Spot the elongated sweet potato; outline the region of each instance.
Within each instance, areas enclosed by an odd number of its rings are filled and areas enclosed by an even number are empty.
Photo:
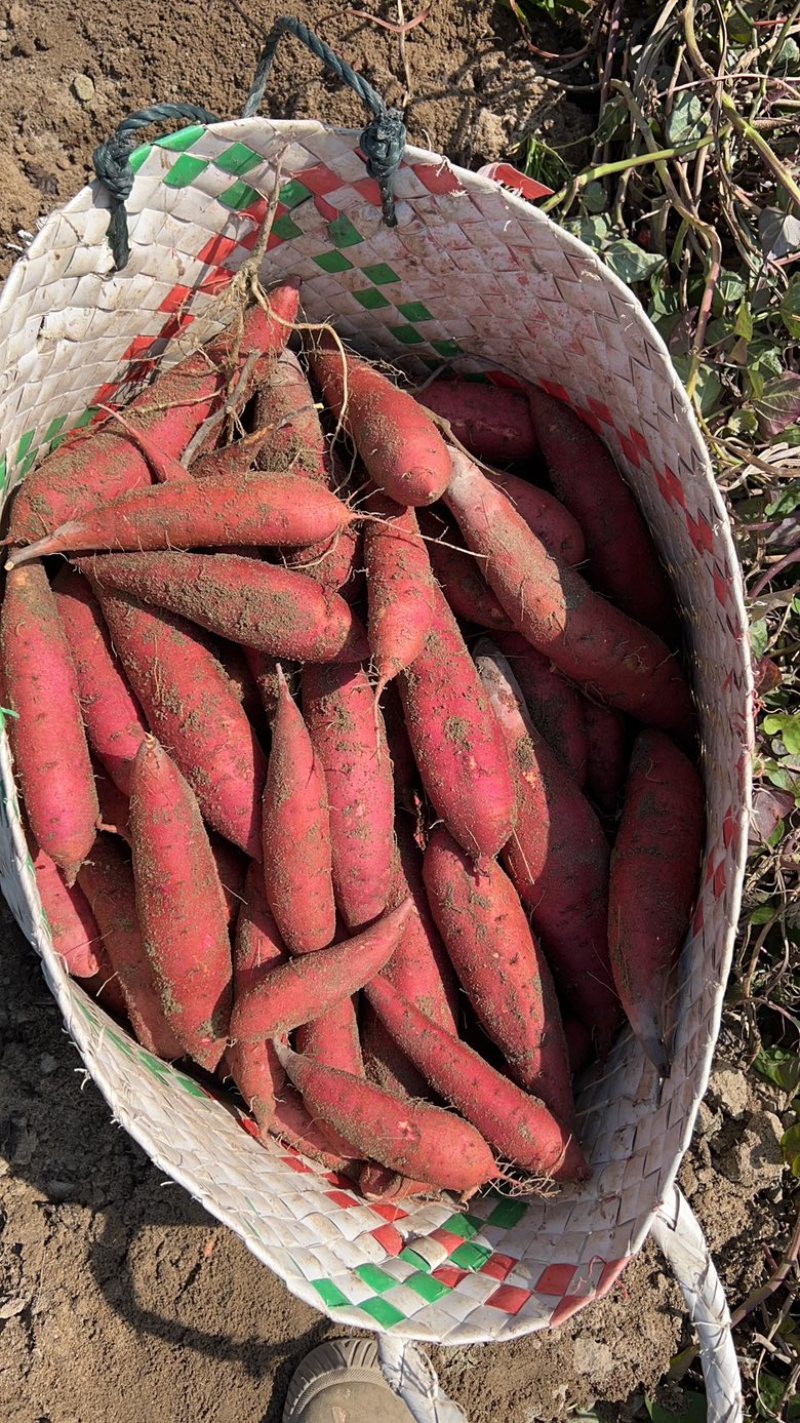
[[[392,909],[411,896],[414,907],[394,954],[382,971],[383,977],[403,997],[412,1002],[441,1027],[452,1035],[457,1035],[459,1016],[459,988],[452,964],[431,912],[423,877],[423,856],[406,816],[398,815],[396,822],[397,851],[394,859],[391,885],[387,905]]]
[[[427,548],[432,569],[450,607],[457,618],[491,630],[512,629],[511,622],[483,577],[482,566],[484,560],[459,547],[462,543],[460,532],[453,522],[442,518],[438,509],[423,510],[418,517],[421,531],[428,540]]]
[[[453,836],[479,863],[492,858],[509,838],[514,824],[514,792],[507,749],[459,629],[442,593],[436,590],[433,626],[420,656],[399,679],[408,734],[427,794]]]
[[[367,576],[368,632],[372,661],[378,680],[375,695],[379,698],[384,686],[400,672],[409,667],[422,650],[432,622],[434,606],[434,587],[432,570],[425,543],[421,538],[414,509],[399,506],[384,496],[373,494],[368,503],[369,512],[381,521],[367,524],[363,537]]]
[[[359,1036],[358,1023],[352,998],[345,998],[324,1014],[299,1027],[297,1033],[297,1050],[323,1065],[347,1072],[355,1076],[364,1076],[364,1067]]]
[[[266,771],[266,761],[251,726],[218,662],[198,629],[167,613],[159,612],[122,593],[99,592],[99,600],[117,652],[153,732],[172,755],[197,795],[203,815],[210,825],[253,858],[261,857],[261,799]]]
[[[626,779],[630,749],[630,729],[625,717],[618,711],[586,698],[584,708],[584,718],[587,736],[587,793],[605,815],[614,816],[619,810]]]
[[[303,710],[314,748],[324,771],[329,803],[333,883],[336,902],[346,926],[352,930],[370,922],[384,910],[390,886],[393,841],[394,799],[391,768],[382,717],[366,674],[360,667],[330,665],[323,667],[305,666],[302,676]]]
[[[79,560],[77,565],[95,587],[128,594],[192,621],[212,633],[278,657],[314,661],[357,661],[368,655],[364,629],[344,599],[333,593],[327,593],[305,575],[239,555],[173,552],[107,554]]]
[[[67,887],[56,865],[43,850],[37,849],[33,861],[37,886],[50,931],[54,949],[61,959],[67,972],[77,978],[90,978],[100,971],[101,965],[97,952],[97,946],[100,940],[100,931],[84,893],[77,884]]]
[[[444,500],[455,515],[468,547],[487,556],[485,577],[518,631],[569,677],[607,703],[658,727],[688,733],[694,720],[689,690],[674,658],[658,636],[595,594],[576,571],[552,558],[502,493],[465,456],[452,452],[453,475]]]
[[[586,547],[583,531],[577,521],[565,506],[551,494],[526,480],[512,474],[489,471],[487,476],[495,487],[504,492],[516,511],[552,556],[571,566],[580,564],[585,557]]]
[[[699,876],[704,820],[703,784],[695,767],[666,735],[650,730],[641,732],[634,745],[619,829],[612,856],[609,898],[609,944],[614,979],[628,1019],[647,1056],[665,1076],[670,1069],[665,1040],[667,998],[672,971],[688,928]]]
[[[378,1164],[367,1162],[359,1172],[359,1190],[367,1202],[391,1202],[418,1197],[434,1197],[439,1194],[438,1189],[426,1182],[416,1181]]]
[[[559,756],[579,787],[583,788],[587,779],[588,739],[586,720],[587,701],[573,684],[560,674],[547,658],[535,650],[519,633],[497,634],[493,640],[507,658],[524,698],[533,725]],[[616,718],[619,714],[609,710],[609,715]]]
[[[247,871],[243,896],[238,912],[233,952],[233,1002],[246,995],[271,970],[288,961],[289,956],[266,900],[260,866],[252,860]],[[228,1045],[224,1060],[225,1066],[260,1126],[267,1129],[274,1118],[275,1101],[286,1081],[285,1074],[270,1041],[262,1040],[250,1043],[238,1042]]]
[[[63,872],[67,885],[73,884],[79,868],[93,844],[99,809],[79,703],[78,681],[70,649],[43,565],[38,563],[8,574],[0,617],[0,636],[6,704],[16,715],[6,722],[28,821],[35,840]]]
[[[384,1090],[400,1097],[405,1095],[412,1099],[427,1099],[430,1095],[425,1080],[408,1057],[390,1035],[383,1024],[368,1003],[364,1003],[361,1010],[360,1035],[364,1066],[367,1077]]]
[[[167,1022],[184,1051],[202,1066],[213,1072],[224,1053],[232,1003],[232,967],[225,899],[209,841],[193,791],[164,749],[150,736],[141,746],[134,765],[130,813],[137,915]]]
[[[563,1125],[570,1125],[574,1115],[567,1052],[555,989],[546,960],[531,933],[522,904],[512,882],[496,862],[489,863],[477,879],[471,861],[444,829],[435,829],[424,855],[424,880],[432,913],[463,987],[484,1030],[501,1051],[514,1080],[545,1103]]]
[[[421,404],[449,423],[454,435],[476,459],[499,465],[529,460],[536,454],[537,446],[529,404],[525,393],[465,380],[439,378],[427,384],[417,397]]]

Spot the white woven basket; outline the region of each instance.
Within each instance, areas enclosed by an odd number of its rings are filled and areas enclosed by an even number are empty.
[[[386,227],[354,133],[315,123],[252,118],[187,129],[135,152],[136,181],[128,202],[132,254],[125,269],[115,274],[106,240],[108,197],[97,183],[52,214],[10,275],[0,299],[0,410],[6,494],[97,403],[129,398],[158,355],[168,364],[205,339],[219,322],[219,296],[256,243],[281,164],[281,199],[263,269],[265,284],[295,274],[309,319],[333,318],[343,337],[420,375],[446,357],[463,373],[522,376],[569,400],[605,438],[636,494],[673,581],[683,613],[701,723],[708,826],[701,896],[680,964],[672,1076],[660,1086],[629,1034],[618,1043],[600,1078],[588,1077],[579,1094],[581,1137],[593,1170],[589,1183],[524,1203],[487,1191],[464,1211],[447,1202],[401,1208],[366,1206],[341,1182],[276,1144],[269,1152],[246,1135],[235,1115],[186,1076],[148,1056],[67,978],[53,953],[22,832],[7,742],[3,736],[0,880],[17,921],[43,958],[44,972],[82,1056],[117,1117],[158,1166],[191,1192],[301,1298],[343,1324],[378,1329],[398,1338],[459,1343],[506,1339],[559,1323],[609,1289],[661,1214],[660,1237],[668,1244],[665,1210],[678,1215],[673,1183],[707,1083],[738,912],[749,804],[751,680],[741,582],[728,522],[689,404],[661,341],[629,290],[583,245],[491,179],[452,167],[440,156],[409,147],[396,178],[397,228]],[[735,1363],[728,1349],[725,1384],[713,1417],[737,1418]],[[724,1300],[713,1317],[725,1327]]]

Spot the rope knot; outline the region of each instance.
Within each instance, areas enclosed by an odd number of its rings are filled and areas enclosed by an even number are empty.
[[[400,110],[388,108],[376,114],[361,134],[361,146],[367,158],[366,172],[378,182],[381,194],[383,218],[387,226],[393,227],[397,225],[393,194],[393,180],[402,160],[406,142],[406,128]]]

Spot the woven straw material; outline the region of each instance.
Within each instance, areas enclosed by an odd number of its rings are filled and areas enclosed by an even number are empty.
[[[282,188],[262,275],[267,283],[298,275],[309,320],[330,317],[358,347],[421,375],[448,357],[458,370],[500,380],[516,373],[569,400],[606,439],[637,496],[674,583],[685,620],[702,729],[708,829],[700,899],[679,967],[672,1076],[660,1086],[629,1034],[618,1043],[599,1079],[588,1078],[579,1095],[581,1135],[594,1172],[587,1185],[525,1202],[488,1191],[464,1208],[448,1202],[403,1208],[366,1206],[342,1182],[276,1144],[269,1153],[248,1137],[233,1111],[136,1046],[66,978],[51,948],[22,834],[7,744],[1,748],[0,875],[7,901],[44,961],[45,974],[86,1063],[119,1120],[157,1163],[233,1230],[298,1296],[345,1324],[454,1343],[507,1338],[560,1322],[608,1289],[640,1246],[671,1186],[706,1087],[738,912],[748,813],[752,693],[741,582],[726,515],[687,401],[665,350],[633,296],[586,247],[489,179],[456,169],[436,155],[409,148],[396,180],[398,228],[386,228],[354,134],[315,123],[250,119],[183,131],[135,153],[136,181],[129,202],[132,257],[125,271],[111,275],[105,195],[95,185],[50,218],[9,277],[0,302],[0,413],[6,494],[68,429],[91,420],[94,404],[128,398],[152,370],[152,358],[177,359],[227,320],[219,299],[257,241],[280,166]]]

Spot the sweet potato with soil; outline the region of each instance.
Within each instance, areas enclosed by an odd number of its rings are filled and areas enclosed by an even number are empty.
[[[485,577],[517,630],[566,675],[605,702],[659,727],[688,733],[694,718],[689,690],[674,658],[660,638],[594,593],[579,573],[550,556],[505,496],[465,457],[452,451],[453,476],[445,498],[470,549],[487,555]]]
[[[587,794],[605,815],[613,816],[619,811],[627,773],[630,749],[629,727],[625,717],[618,711],[586,698],[584,704],[584,717],[587,735]]]
[[[54,581],[53,588],[58,614],[66,634],[77,676],[81,709],[89,743],[116,787],[127,798],[130,794],[133,762],[147,730],[144,716],[114,652],[98,601],[86,579],[74,569],[64,565]]]
[[[436,589],[434,622],[420,657],[398,678],[410,743],[428,796],[455,839],[481,864],[495,856],[512,833],[514,821],[514,792],[507,749],[457,624],[440,590]]]
[[[475,1129],[453,1113],[429,1105],[398,1099],[365,1080],[320,1065],[280,1044],[277,1053],[312,1116],[322,1119],[356,1145],[363,1155],[403,1175],[456,1191],[469,1191],[500,1175],[488,1146]]]
[[[574,1077],[592,1060],[594,1053],[591,1035],[590,1031],[580,1019],[572,1017],[567,1017],[564,1022],[564,1030],[567,1046],[571,1073]]]
[[[245,881],[248,869],[248,862],[237,848],[215,832],[211,830],[209,837],[212,853],[225,898],[228,928],[236,924],[243,900]]]
[[[430,1095],[426,1082],[414,1065],[390,1035],[369,1004],[362,1005],[360,1028],[360,1039],[366,1076],[384,1090],[400,1097],[405,1095],[413,1099],[427,1099]]]
[[[359,1190],[364,1199],[370,1203],[398,1201],[425,1196],[434,1197],[440,1193],[427,1182],[415,1181],[376,1163],[368,1162],[361,1167],[358,1179]]]
[[[436,1023],[452,1035],[457,1035],[459,1016],[459,988],[452,964],[435,923],[428,900],[423,875],[423,855],[407,819],[399,815],[396,822],[397,850],[394,858],[392,879],[387,906],[392,909],[410,896],[414,907],[394,954],[382,972],[384,977],[401,996],[414,1003]]]
[[[322,1065],[350,1073],[355,1076],[364,1076],[364,1067],[359,1036],[358,1024],[353,999],[345,998],[326,1013],[299,1027],[297,1031],[297,1050]]]
[[[98,551],[128,551],[151,552],[176,549],[204,549],[236,545],[280,547],[298,547],[332,537],[356,517],[333,493],[311,481],[298,482],[296,477],[249,471],[230,477],[220,475],[204,481],[180,480],[140,488],[84,514],[81,519],[68,521],[41,540],[14,551],[6,562],[9,569],[35,558],[53,554]]]
[[[304,714],[314,749],[324,772],[329,803],[333,884],[336,903],[347,927],[354,930],[371,921],[384,910],[389,890],[392,864],[394,805],[391,762],[388,753],[382,715],[367,676],[360,667],[334,665],[319,667],[307,665],[302,672],[302,697]]]
[[[584,534],[578,522],[564,505],[550,493],[524,479],[509,473],[502,474],[489,470],[486,474],[491,483],[505,494],[516,511],[552,556],[571,566],[579,564],[584,560],[586,552]]]
[[[420,511],[419,522],[421,531],[428,541],[427,548],[432,569],[450,607],[457,618],[491,630],[511,629],[512,624],[483,577],[482,568],[483,560],[456,546],[461,543],[460,532],[452,522],[442,519],[438,509]]]
[[[270,724],[277,710],[279,695],[279,684],[277,672],[278,659],[264,652],[245,646],[242,650],[256,688],[261,706]],[[283,660],[282,665],[285,676],[290,677],[291,664]]]
[[[380,521],[366,524],[363,536],[367,578],[368,634],[372,663],[378,678],[375,693],[377,699],[388,682],[411,665],[422,650],[432,623],[434,608],[434,584],[430,561],[413,508],[403,508],[384,496],[372,494],[367,505],[369,512]]]
[[[296,957],[288,964],[272,969],[245,994],[237,996],[231,1020],[231,1037],[234,1042],[251,1042],[275,1037],[324,1014],[345,998],[349,998],[383,967],[393,953],[412,907],[410,899],[354,937],[324,950]]]
[[[88,900],[102,936],[102,945],[121,989],[126,1011],[137,1039],[149,1051],[166,1060],[173,1060],[183,1055],[183,1048],[171,1029],[161,1001],[139,923],[131,862],[126,848],[114,837],[103,835],[97,837],[90,856],[83,864],[78,879],[79,887]]]
[[[232,1005],[232,966],[225,898],[196,797],[174,762],[153,737],[146,738],[134,763],[130,812],[136,904],[143,939],[168,1024],[186,1053],[211,1072],[216,1068],[224,1052]]]
[[[514,833],[503,851],[503,860],[516,890],[528,910],[564,999],[591,1030],[601,1056],[607,1052],[621,1019],[621,1009],[612,981],[607,942],[609,847],[596,814],[559,759],[528,718],[521,693],[504,658],[486,642],[475,649],[478,667],[508,746],[514,771],[517,801],[517,819]]]
[[[571,1131],[536,1097],[528,1094],[487,1063],[477,1052],[433,1023],[416,1006],[401,997],[379,975],[364,989],[368,1000],[394,1038],[413,1061],[433,1088],[479,1130],[484,1139],[504,1157],[535,1176],[546,1176],[557,1181],[585,1179],[589,1174],[582,1151]]]
[[[44,851],[32,846],[34,873],[43,911],[46,916],[54,948],[67,972],[75,978],[90,978],[100,971],[101,964],[97,953],[100,931],[85,895],[77,884],[67,887],[56,865]]]
[[[157,611],[129,596],[100,590],[99,600],[114,646],[154,734],[175,759],[198,798],[204,817],[215,830],[257,860],[261,855],[261,799],[267,764],[254,732],[226,676],[199,630],[167,613]]]
[[[389,684],[384,690],[380,702],[383,715],[389,754],[392,765],[395,798],[397,805],[412,813],[416,811],[420,793],[420,778],[407,732],[399,691],[396,684]]]
[[[66,441],[25,478],[14,500],[10,530],[11,542],[27,543],[45,536],[66,521],[78,519],[101,501],[108,501],[151,482],[151,472],[146,459],[114,422]],[[159,443],[164,453],[178,457],[228,389],[229,364],[237,334],[234,327],[216,337],[207,346],[157,377],[127,408],[126,416]],[[236,363],[241,371],[251,354],[270,357],[286,343],[290,328],[255,305],[246,315]],[[297,286],[287,285],[270,294],[275,316],[294,321],[300,301]],[[258,380],[259,364],[257,360],[253,375]],[[247,389],[236,392],[243,401]]]
[[[267,898],[285,944],[293,954],[302,954],[320,950],[332,942],[337,927],[332,874],[331,823],[325,774],[300,710],[293,699],[279,668],[279,703],[272,727],[272,740],[262,806],[262,857]]]
[[[618,834],[612,854],[609,899],[609,945],[614,979],[628,1020],[645,1053],[665,1077],[670,1067],[665,1041],[667,1000],[672,973],[689,926],[692,907],[698,886],[704,826],[704,790],[698,770],[667,736],[651,730],[640,733],[634,745]]]
[[[268,431],[264,444],[256,457],[258,468],[287,473],[300,469],[309,477],[327,484],[329,469],[328,448],[311,388],[297,357],[292,351],[285,349],[281,353],[268,378],[260,387],[256,395],[254,419],[255,427]]]
[[[239,555],[172,552],[109,554],[79,560],[77,565],[97,588],[128,594],[198,624],[211,633],[279,657],[312,661],[358,661],[368,655],[364,629],[347,603],[335,593],[327,593],[305,575]]]
[[[589,743],[586,721],[587,701],[573,684],[563,677],[547,658],[535,650],[519,633],[495,635],[494,641],[508,660],[524,698],[527,709],[534,726],[558,755],[581,789],[586,784]],[[611,716],[619,715],[609,710]]]
[[[485,1032],[500,1050],[515,1081],[544,1102],[563,1125],[570,1125],[574,1114],[567,1052],[555,989],[546,960],[531,933],[523,906],[511,881],[495,861],[478,874],[460,846],[440,827],[431,834],[424,858],[424,880],[432,913],[459,979]]]
[[[351,355],[343,355],[334,342],[330,341],[309,353],[312,372],[322,388],[325,404],[342,423],[346,432],[353,442],[371,480],[399,505],[426,506],[441,497],[450,479],[449,461],[445,444],[429,414],[407,393],[399,389],[377,370]]]
[[[99,809],[80,708],[78,680],[69,645],[43,565],[37,564],[8,574],[0,616],[0,633],[6,706],[17,714],[5,720],[29,826],[36,841],[62,871],[68,887],[74,883],[79,867],[93,845]]]
[[[658,632],[673,647],[678,632],[674,598],[648,529],[630,489],[626,485],[608,449],[578,415],[562,403],[535,389],[529,395],[534,427],[546,461],[551,482],[555,492],[580,523],[586,538],[588,558],[587,576],[594,586],[631,617]]]
[[[129,798],[121,792],[101,765],[92,758],[92,766],[99,805],[98,829],[109,833],[119,835],[130,847]]]
[[[258,732],[264,725],[264,710],[257,679],[252,670],[248,656],[248,650],[239,644],[220,639],[214,648],[215,654],[231,684],[234,691],[247,716]],[[255,658],[267,655],[254,653]]]
[[[536,454],[537,445],[529,403],[526,394],[501,387],[463,380],[438,378],[428,384],[416,397],[421,404],[449,423],[453,434],[476,459],[499,465],[529,460]]]

